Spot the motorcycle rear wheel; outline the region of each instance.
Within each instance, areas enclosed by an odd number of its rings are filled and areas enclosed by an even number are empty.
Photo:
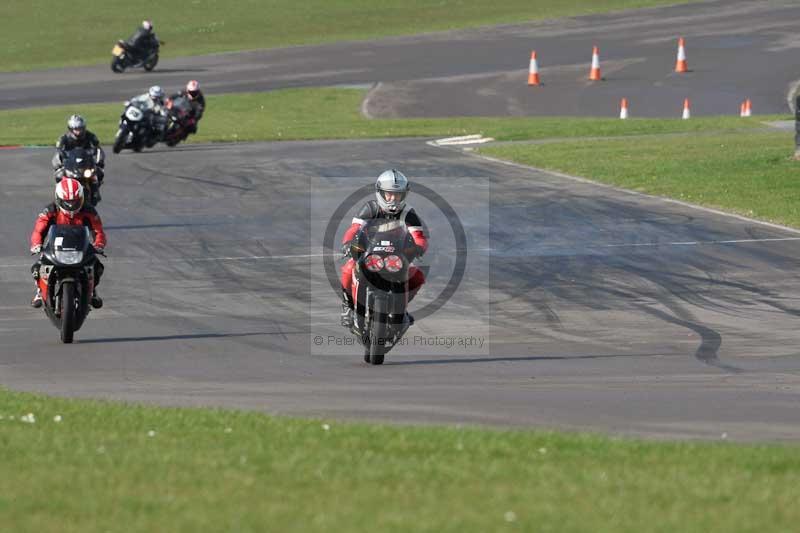
[[[68,344],[73,342],[73,338],[75,326],[75,285],[71,282],[66,282],[62,284],[61,301],[61,325],[60,336],[62,343]]]

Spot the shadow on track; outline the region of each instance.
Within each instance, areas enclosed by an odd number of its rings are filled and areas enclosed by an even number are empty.
[[[248,333],[204,333],[196,334],[174,335],[154,336],[132,337],[102,338],[96,339],[80,340],[75,343],[77,344],[114,343],[129,342],[157,341],[180,340],[224,338],[246,337],[268,335],[285,335],[286,332],[250,332]]]
[[[513,356],[491,357],[461,358],[421,360],[403,361],[388,361],[383,366],[424,365],[451,364],[478,363],[505,362],[520,362],[543,361],[597,359],[625,357],[650,357],[669,356],[668,354],[656,353],[650,354],[616,354],[582,355],[546,356],[521,356],[517,357]],[[672,356],[683,356],[683,354],[675,354]]]

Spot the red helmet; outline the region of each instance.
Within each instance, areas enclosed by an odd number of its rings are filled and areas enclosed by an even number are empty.
[[[64,213],[70,217],[74,216],[82,208],[84,200],[84,193],[82,185],[78,180],[70,178],[64,178],[56,185],[55,194],[55,202],[57,207]]]
[[[199,82],[196,80],[190,80],[186,86],[186,91],[192,100],[198,96],[200,91],[199,86]]]

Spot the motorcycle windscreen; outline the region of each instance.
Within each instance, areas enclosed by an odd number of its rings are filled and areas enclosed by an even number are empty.
[[[52,225],[49,230],[45,240],[44,249],[51,252],[60,252],[77,251],[84,252],[88,247],[91,241],[91,237],[88,228],[82,225]]]
[[[82,263],[86,257],[91,240],[91,235],[88,228],[82,225],[53,225],[49,230],[44,243],[44,255],[51,262],[58,265],[69,266],[77,265]]]
[[[376,219],[372,220],[368,220],[362,229],[362,235],[366,242],[367,247],[378,245],[385,241],[393,241],[399,243],[404,241],[408,232],[405,222],[399,220]]]

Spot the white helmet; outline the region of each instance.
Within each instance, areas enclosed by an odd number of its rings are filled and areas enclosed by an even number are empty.
[[[155,101],[162,102],[165,94],[162,88],[158,85],[154,85],[149,88],[148,93],[151,99]]]
[[[142,28],[147,31],[149,32],[153,30],[153,25],[151,21],[149,20],[144,20],[142,23]]]
[[[391,214],[398,214],[404,209],[406,197],[410,189],[409,182],[405,175],[394,169],[384,171],[380,174],[375,185],[376,191],[376,198],[382,210]],[[391,193],[393,195],[387,199],[387,193]]]

